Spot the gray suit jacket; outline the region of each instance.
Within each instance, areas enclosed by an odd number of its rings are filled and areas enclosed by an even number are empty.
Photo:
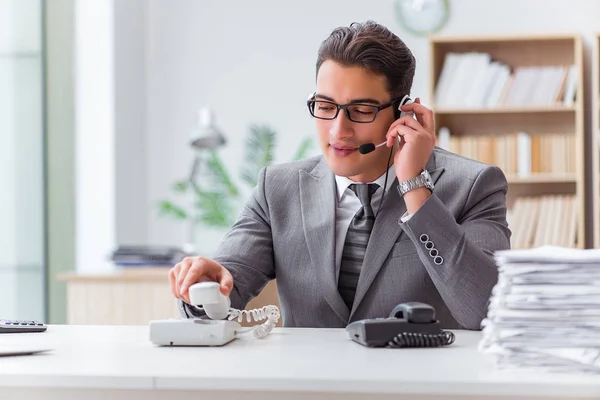
[[[507,183],[501,169],[470,160],[435,147],[427,167],[435,183],[434,192],[422,207],[405,224],[399,220],[407,208],[397,189],[397,180],[385,196],[370,238],[352,309],[348,310],[337,289],[338,268],[334,263],[336,190],[334,176],[321,156],[301,161],[267,167],[261,171],[258,184],[237,221],[222,242],[215,258],[233,274],[234,288],[231,294],[232,307],[242,308],[259,293],[269,280],[276,278],[284,327],[344,327],[352,321],[368,318],[387,317],[394,306],[402,302],[417,301],[428,303],[436,309],[436,315],[444,328],[480,329],[480,323],[486,314],[490,292],[497,279],[497,270],[493,257],[493,251],[510,248],[510,234],[506,219],[506,201]],[[429,239],[443,261],[438,266],[422,239]]]

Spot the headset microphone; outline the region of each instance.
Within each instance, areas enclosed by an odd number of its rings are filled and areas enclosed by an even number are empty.
[[[361,145],[358,149],[361,154],[367,154],[373,151],[377,148],[386,144],[388,142],[384,142],[376,146],[372,143],[369,143]]]

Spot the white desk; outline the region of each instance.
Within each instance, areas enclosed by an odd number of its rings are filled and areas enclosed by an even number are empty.
[[[141,326],[50,326],[46,333],[0,335],[0,346],[53,347],[54,351],[45,354],[0,358],[0,398],[13,394],[18,400],[94,399],[171,399],[329,399],[404,398],[409,399],[458,398],[600,398],[600,376],[535,375],[530,373],[499,371],[493,368],[490,360],[477,352],[478,332],[456,332],[457,340],[451,347],[437,349],[376,349],[366,348],[350,341],[344,329],[275,329],[265,340],[258,340],[247,334],[226,346],[218,348],[157,348],[148,341],[148,327]]]

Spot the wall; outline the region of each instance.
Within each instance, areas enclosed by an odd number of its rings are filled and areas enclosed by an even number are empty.
[[[222,152],[230,170],[237,178],[246,134],[251,123],[267,123],[279,133],[279,143],[275,161],[285,161],[291,158],[302,138],[313,135],[313,122],[305,106],[307,95],[314,90],[314,69],[316,49],[333,27],[354,21],[372,18],[391,25],[393,21],[388,15],[392,3],[386,2],[376,7],[363,1],[325,2],[283,2],[271,0],[258,2],[236,2],[235,7],[216,1],[166,3],[162,1],[151,1],[148,12],[147,73],[148,194],[152,203],[169,195],[170,183],[185,176],[189,168],[191,152],[185,143],[194,126],[196,110],[205,104],[214,108],[219,124],[228,136],[229,143]],[[149,211],[149,239],[155,243],[179,243],[186,238],[184,227],[168,220],[159,218],[151,207]],[[200,251],[210,254],[220,234],[198,234],[209,242]],[[319,151],[315,145],[313,154]]]
[[[314,67],[316,51],[320,43],[334,27],[371,18],[387,26],[404,39],[419,61],[412,92],[428,104],[429,48],[427,39],[409,34],[398,25],[394,17],[392,0],[382,0],[375,3],[354,0],[287,2],[264,0],[257,2],[231,2],[183,0],[172,2],[164,0],[76,0],[87,5],[85,13],[76,14],[77,138],[77,268],[81,271],[111,268],[104,260],[117,243],[182,244],[186,239],[187,226],[157,216],[157,203],[164,198],[174,198],[171,185],[188,175],[192,154],[187,142],[196,122],[198,108],[211,106],[229,141],[221,153],[237,182],[245,136],[251,123],[268,123],[280,134],[276,162],[289,160],[303,137],[314,135],[313,123],[305,107],[306,95],[314,89]],[[451,18],[441,34],[479,35],[575,32],[583,33],[588,52],[592,33],[600,30],[600,1],[580,0],[569,3],[559,0],[502,1],[451,0]],[[200,251],[209,256],[224,232],[199,232],[204,244]]]
[[[103,271],[113,267],[109,261],[110,252],[116,245],[116,193],[115,184],[116,170],[115,141],[114,30],[114,7],[113,0],[76,0],[75,5],[75,22],[74,26],[75,38],[74,56],[75,76],[75,143],[76,259],[76,268],[80,271]],[[122,220],[119,224],[129,222]]]
[[[185,226],[157,217],[154,207],[157,201],[171,195],[170,184],[186,175],[192,155],[186,143],[195,121],[197,108],[204,105],[211,105],[230,142],[222,152],[231,170],[237,174],[244,136],[250,123],[258,122],[271,124],[280,134],[277,162],[289,159],[301,137],[315,134],[304,101],[314,87],[314,67],[316,51],[320,43],[334,27],[371,18],[389,27],[407,43],[417,59],[418,64],[412,93],[427,104],[429,83],[429,46],[426,38],[413,36],[402,29],[394,19],[393,0],[366,2],[357,0],[284,2],[273,0],[254,2],[234,2],[181,0],[177,2],[153,0],[148,3],[146,54],[146,104],[148,219],[148,240],[153,243],[178,244],[185,240]],[[500,2],[473,0],[451,0],[451,16],[449,22],[441,33],[474,35],[579,32],[584,34],[588,48],[592,32],[600,30],[600,2],[593,0],[578,0],[568,3],[562,0],[507,0]],[[205,248],[208,253],[220,237],[213,234]]]
[[[109,260],[112,251],[120,244],[142,244],[147,242],[147,197],[145,94],[146,2],[137,0],[73,0],[75,25],[73,39],[70,45],[74,45],[75,117],[75,149],[76,261],[76,269],[81,272],[99,272],[115,268]]]
[[[116,0],[114,4],[114,66],[115,158],[116,166],[115,170],[116,220],[125,222],[116,224],[116,242],[120,244],[138,244],[147,242],[147,181],[146,168],[147,164],[146,151],[146,121],[145,104],[146,100],[145,55],[146,31],[146,3],[138,0]]]
[[[75,0],[54,0],[46,3],[46,81],[47,157],[48,263],[48,323],[58,324],[66,322],[66,291],[65,282],[56,280],[57,274],[75,269],[75,180],[74,131],[74,71],[73,60],[74,6]]]

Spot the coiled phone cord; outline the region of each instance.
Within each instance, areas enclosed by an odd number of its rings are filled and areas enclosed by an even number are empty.
[[[267,319],[263,324],[252,327],[254,337],[259,339],[266,337],[270,333],[277,323],[280,317],[280,311],[278,307],[274,305],[269,305],[258,309],[246,310],[240,310],[232,308],[229,309],[229,314],[228,319],[231,321],[237,318],[237,322],[241,322],[245,314],[247,322],[251,322],[251,320],[260,321]]]
[[[426,347],[440,347],[452,344],[455,339],[455,335],[451,332],[447,331],[443,331],[438,334],[430,334],[406,332],[396,335],[393,339],[388,342],[387,346],[393,348],[403,348]]]

